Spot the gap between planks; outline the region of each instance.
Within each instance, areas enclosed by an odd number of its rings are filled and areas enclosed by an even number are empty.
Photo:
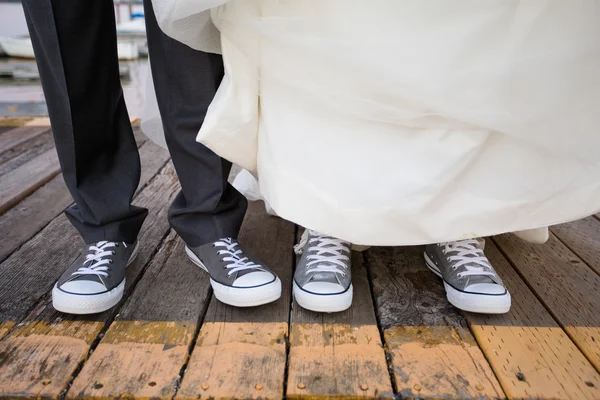
[[[2,214],[32,193],[55,176],[60,172],[60,168],[56,151],[55,149],[51,149],[34,158],[28,162],[12,171],[5,174],[0,182],[0,214]]]
[[[0,135],[0,154],[10,150],[22,144],[43,134],[48,133],[52,130],[48,126],[41,127],[31,126],[33,127],[21,127],[13,129]]]
[[[600,275],[600,220],[591,216],[583,219],[551,227],[551,230],[557,238],[582,260],[593,270]]]
[[[53,148],[54,144],[50,131],[34,138],[0,154],[0,177],[13,170],[21,166],[44,152]]]

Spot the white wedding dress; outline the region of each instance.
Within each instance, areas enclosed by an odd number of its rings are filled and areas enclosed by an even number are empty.
[[[278,215],[304,226],[360,245],[404,245],[439,242],[542,227],[584,217],[600,210],[600,1],[528,0],[450,1],[388,0],[354,1],[342,0],[153,0],[159,23],[166,33],[196,49],[223,53],[226,74],[197,139],[223,157],[258,175],[261,193]]]

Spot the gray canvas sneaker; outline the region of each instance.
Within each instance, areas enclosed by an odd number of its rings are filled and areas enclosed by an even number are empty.
[[[120,242],[101,241],[87,246],[82,253],[69,267],[62,275],[54,287],[52,293],[53,307],[59,311],[72,314],[90,314],[103,312],[115,306],[122,298],[125,286],[125,267],[133,262],[138,252],[138,242],[131,244]]]
[[[239,307],[251,307],[269,303],[281,298],[281,281],[267,266],[259,262],[243,250],[235,239],[229,238],[224,238],[215,242],[196,247],[186,247],[186,253],[193,263],[209,273],[211,285],[216,298],[226,304]]]
[[[428,268],[443,279],[445,288],[449,302],[459,309],[477,313],[500,314],[508,312],[511,306],[511,297],[508,291],[485,255],[477,239],[468,239],[459,241],[435,244],[426,246],[424,257]]]
[[[295,271],[293,286],[293,294],[298,304],[306,309],[318,312],[339,312],[348,309],[352,303],[353,291],[351,276],[351,247],[350,243],[306,229],[300,242],[295,248],[297,254],[302,254]]]

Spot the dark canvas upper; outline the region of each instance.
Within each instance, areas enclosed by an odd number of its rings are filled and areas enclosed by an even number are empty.
[[[67,269],[59,279],[57,285],[59,289],[63,285],[67,282],[76,281],[91,281],[103,284],[107,291],[112,290],[122,282],[125,277],[126,267],[138,243],[126,244],[122,242],[101,245],[107,242],[99,242],[92,245],[86,245],[81,254]],[[108,269],[102,273],[93,273],[77,274],[77,271],[83,268],[89,268],[95,264],[98,260],[93,260],[85,261],[91,255],[98,254],[99,250],[89,250],[94,247],[101,248],[106,252],[111,252],[100,259],[110,261],[102,265]]]
[[[270,272],[273,276],[272,280],[263,284],[268,284],[276,280],[276,275],[264,264],[244,250],[241,247],[234,239],[228,238],[219,241],[192,248],[188,247],[199,259],[208,271],[210,275],[211,279],[223,285],[229,286],[233,286],[235,280],[247,274],[259,271]],[[214,243],[229,243],[232,252],[239,252],[237,257],[241,259],[247,258],[247,261],[254,263],[256,266],[252,268],[235,271],[227,267],[231,267],[232,262],[223,259],[228,258],[228,254],[219,253],[226,249]]]

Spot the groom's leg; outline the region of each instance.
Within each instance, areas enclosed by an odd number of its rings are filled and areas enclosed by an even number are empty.
[[[147,213],[145,209],[130,205],[140,177],[140,161],[124,101],[119,74],[113,1],[24,0],[23,4],[35,52],[64,179],[75,201],[75,205],[67,210],[66,214],[88,244],[102,240],[134,242]]]
[[[221,56],[197,51],[171,38],[162,32],[158,26],[150,0],[145,0],[144,5],[152,74],[166,139],[182,188],[172,205],[169,214],[171,225],[189,246],[195,247],[227,237],[237,237],[247,206],[246,198],[235,190],[227,181],[231,165],[195,140],[209,106],[224,74]]]

